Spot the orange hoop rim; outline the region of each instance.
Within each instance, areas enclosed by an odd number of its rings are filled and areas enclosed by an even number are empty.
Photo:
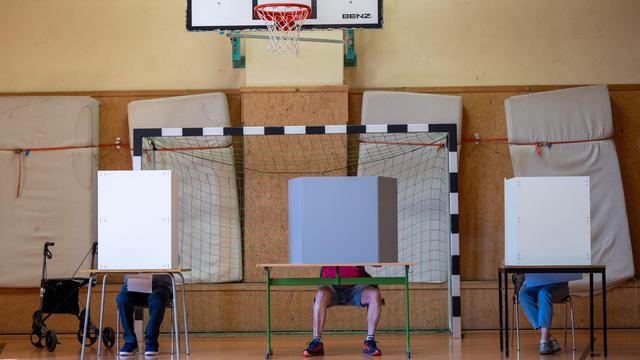
[[[282,16],[288,21],[305,20],[310,15],[312,10],[311,7],[305,4],[297,3],[264,3],[266,4],[257,5],[254,9],[254,14],[269,21],[273,21],[275,16]],[[294,10],[267,10],[267,8],[275,8],[279,7],[298,8]]]

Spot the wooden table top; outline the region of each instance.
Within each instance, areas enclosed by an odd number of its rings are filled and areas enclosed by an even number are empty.
[[[593,265],[501,265],[500,268],[513,269],[556,269],[560,268],[565,269],[584,269],[582,268],[599,269],[606,268],[606,265],[598,264]]]
[[[256,267],[267,268],[304,268],[327,267],[342,267],[365,266],[381,267],[386,266],[414,266],[417,264],[414,262],[399,262],[395,263],[357,263],[335,264],[282,264],[284,263],[276,264],[257,264]]]
[[[190,272],[192,269],[84,269],[79,272],[86,273],[99,273],[103,274],[122,273],[173,273]]]

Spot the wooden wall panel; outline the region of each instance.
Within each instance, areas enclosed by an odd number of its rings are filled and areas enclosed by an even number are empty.
[[[460,202],[463,329],[485,329],[497,327],[497,313],[494,309],[497,293],[495,287],[496,269],[502,258],[503,244],[502,178],[513,176],[507,144],[484,143],[464,143],[460,156]],[[301,90],[263,89],[256,91],[225,90],[229,104],[233,124],[239,126],[243,117],[244,125],[266,125],[266,115],[286,120],[286,124],[359,123],[363,90],[337,89],[333,92],[321,88]],[[194,331],[261,331],[264,325],[261,317],[264,311],[264,286],[255,283],[263,280],[263,273],[255,268],[255,264],[268,261],[286,262],[285,243],[281,242],[265,259],[259,248],[245,250],[245,283],[230,285],[190,285],[189,300],[190,322]],[[616,144],[621,168],[636,268],[636,275],[640,273],[640,160],[640,85],[615,85],[610,87]],[[464,107],[462,137],[471,138],[478,132],[482,139],[507,137],[503,101],[508,97],[519,94],[556,89],[561,87],[538,86],[534,87],[489,87],[384,89],[392,90],[462,95]],[[1,96],[66,95],[88,95],[100,100],[100,144],[113,144],[118,135],[126,145],[128,137],[127,104],[135,100],[186,95],[217,91],[170,90],[166,91],[137,91],[0,94]],[[37,306],[38,296],[37,289],[0,289],[0,309],[7,309],[0,318],[0,333],[29,333],[31,315]],[[280,323],[274,322],[274,327],[280,330],[306,330],[310,328],[310,304],[314,290],[277,288],[273,304],[274,314],[285,319]],[[609,316],[611,327],[640,327],[640,307],[637,282],[629,282],[609,294]],[[428,328],[439,325],[437,312],[445,309],[446,292],[416,284],[411,295],[413,328]],[[130,169],[130,153],[125,149],[102,148],[100,152],[100,169]],[[401,290],[384,290],[387,305],[383,311],[383,328],[402,328],[402,319],[396,319]],[[357,309],[331,311],[328,328],[358,328],[362,325],[362,315]],[[54,316],[51,320],[54,329],[74,333],[78,322],[70,316]],[[113,325],[113,300],[118,289],[115,285],[110,290],[107,302],[108,324]],[[587,316],[585,299],[579,299],[577,323],[585,327]],[[312,117],[284,116],[289,110],[298,115],[304,114],[300,108],[311,111]],[[317,275],[317,270],[310,270],[309,276]]]
[[[460,154],[460,203],[461,267],[463,280],[482,280],[495,279],[495,269],[502,259],[503,241],[502,178],[513,176],[507,145],[483,142],[481,144],[465,143]],[[640,104],[640,85],[611,85],[610,89],[616,144],[618,151],[624,187],[634,255],[636,274],[640,274],[640,170]],[[500,86],[502,87],[397,88],[384,90],[423,92],[459,95],[463,97],[463,118],[462,137],[471,138],[478,132],[482,139],[506,137],[506,124],[503,101],[510,96],[527,93],[557,89],[563,86]],[[50,93],[13,93],[0,95],[86,95],[94,97],[101,101],[100,118],[100,144],[113,144],[117,136],[127,143],[128,126],[126,114],[127,104],[135,100],[213,92],[218,90],[170,90],[166,91],[129,91]],[[107,147],[100,150],[100,169],[129,169],[131,165],[128,150]],[[241,111],[251,112],[254,107],[265,106],[250,101],[246,103],[246,109],[242,109],[240,90],[225,90],[228,100],[233,124],[240,125],[242,115]],[[349,124],[357,124],[360,120],[363,90],[350,90],[347,102]],[[314,102],[325,103],[334,99],[317,97],[325,88],[307,88],[306,93],[310,94],[306,100],[296,102],[293,106],[306,106]],[[288,111],[287,107],[277,106],[269,104],[272,115],[279,117]],[[281,93],[297,89],[261,89]],[[245,262],[257,262],[245,257]],[[273,95],[276,100],[284,94]]]
[[[497,267],[503,259],[504,247],[503,179],[514,176],[507,144],[492,142],[486,140],[507,137],[504,100],[511,96],[563,88],[559,86],[515,87],[442,88],[396,88],[383,90],[447,94],[463,96],[462,138],[473,139],[475,132],[481,136],[481,143],[464,142],[460,153],[459,182],[461,274],[463,280],[488,280],[496,278]],[[614,138],[618,152],[624,187],[633,249],[636,274],[640,274],[640,170],[640,87],[632,85],[612,85],[610,89],[614,128]],[[350,95],[350,123],[359,124],[363,90],[351,90]]]
[[[298,137],[245,137],[244,166],[245,201],[244,216],[245,220],[244,253],[244,279],[248,282],[261,281],[264,276],[261,269],[256,268],[257,263],[286,263],[288,259],[287,179],[316,173],[318,166],[327,169],[339,169],[331,175],[346,175],[346,169],[338,170],[346,164],[346,135],[325,135],[302,138]],[[242,90],[242,121],[244,126],[264,126],[346,124],[348,119],[348,87],[322,87],[320,88],[248,88]],[[319,270],[307,270],[299,272],[297,276],[317,276]],[[264,162],[271,162],[270,171],[277,170],[276,174],[265,172],[262,168]],[[288,147],[292,151],[287,153],[287,143],[299,143],[305,141],[295,147]],[[300,164],[303,152],[308,164]],[[328,152],[338,156],[326,159]],[[319,152],[321,145],[326,148]]]
[[[193,333],[228,332],[262,332],[266,329],[265,285],[243,283],[239,284],[205,285],[189,285],[187,296],[189,330]],[[312,321],[312,303],[315,292],[315,287],[273,287],[272,292],[272,329],[276,331],[311,331]],[[495,281],[464,281],[462,285],[462,312],[463,330],[498,329],[497,289]],[[411,329],[416,330],[446,329],[447,324],[447,290],[438,285],[414,284],[410,292]],[[31,316],[38,306],[38,289],[0,289],[0,307],[12,311],[4,311],[0,321],[0,334],[29,334],[31,330]],[[609,292],[607,298],[607,318],[609,328],[640,328],[640,289],[637,281],[631,281]],[[404,290],[398,286],[382,286],[381,290],[386,302],[381,314],[380,330],[404,330]],[[366,330],[366,315],[364,310],[346,306],[329,309],[326,330]],[[46,324],[58,333],[77,333],[79,324],[77,318],[71,315],[53,315]],[[103,326],[115,327],[115,298],[119,291],[120,285],[108,285],[105,298],[105,314]],[[576,328],[588,328],[589,313],[588,298],[575,297],[574,302]],[[91,318],[97,323],[99,316],[99,294],[93,292]],[[601,327],[601,298],[595,296],[595,327]],[[554,325],[560,329],[563,310],[561,306],[556,305]],[[162,325],[162,332],[169,332],[169,322],[166,317]],[[523,315],[520,320],[522,328],[531,328]],[[86,296],[85,289],[79,294],[83,309]]]
[[[640,89],[631,90],[623,88],[619,89],[614,87],[610,91],[613,116],[614,138],[619,159],[629,221],[636,275],[640,277]]]

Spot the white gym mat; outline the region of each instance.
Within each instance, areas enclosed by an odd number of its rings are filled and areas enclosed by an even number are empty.
[[[44,242],[54,242],[53,259],[48,261],[48,277],[70,277],[96,239],[96,216],[95,191],[97,164],[97,149],[89,147],[81,149],[63,149],[51,151],[32,151],[19,155],[9,151],[0,151],[0,249],[0,263],[3,269],[0,273],[0,287],[39,287],[40,281]],[[96,145],[98,140],[99,101],[89,97],[0,97],[0,149],[26,149]],[[20,179],[20,195],[16,197],[18,179]],[[89,268],[90,262],[88,257],[83,269]]]
[[[592,264],[606,264],[608,288],[617,285],[634,275],[634,267],[625,202],[617,154],[614,142],[611,138],[613,134],[611,107],[607,87],[603,85],[582,87],[510,97],[505,102],[510,152],[515,176],[589,176],[591,184],[591,236]],[[571,289],[573,294],[588,295],[588,277],[586,280],[571,282]],[[555,144],[540,147],[538,152],[534,145],[512,145],[542,142],[558,142],[577,141],[577,143]],[[595,275],[595,282],[600,284],[600,276]]]
[[[175,168],[175,163],[169,160],[169,152],[155,152],[155,161],[159,169],[173,169],[178,178],[179,200],[179,233],[180,267],[191,268],[191,272],[185,274],[185,281],[192,283],[214,283],[238,281],[242,280],[242,260],[239,201],[236,186],[226,187],[217,184],[236,184],[236,175],[233,168],[219,163],[233,163],[233,145],[218,151],[221,157],[218,162],[198,163],[194,162],[181,164],[179,168]],[[221,93],[206,94],[139,101],[130,103],[128,108],[130,137],[132,139],[134,128],[190,128],[223,127],[231,125],[226,96]],[[153,165],[143,153],[143,169],[152,169]],[[220,138],[219,146],[230,145],[230,138]],[[171,141],[170,137],[163,137],[161,141]],[[196,181],[204,179],[208,182],[204,183]]]

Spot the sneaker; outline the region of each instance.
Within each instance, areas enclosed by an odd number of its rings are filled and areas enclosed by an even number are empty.
[[[561,348],[556,338],[554,337],[550,337],[549,344],[549,345],[554,353],[557,352],[561,351]]]
[[[362,352],[365,354],[372,356],[378,356],[382,355],[380,350],[377,346],[377,342],[374,340],[365,340],[364,343]]]
[[[146,344],[145,347],[145,355],[146,357],[157,356],[159,353],[158,349],[158,345],[154,345]]]
[[[137,343],[125,343],[121,349],[120,348],[119,355],[122,356],[128,356],[133,355],[138,352],[138,347]]]
[[[310,357],[322,355],[324,354],[323,342],[322,344],[321,340],[314,339],[308,344],[307,348],[303,351],[303,355],[306,357]]]
[[[554,351],[552,349],[549,341],[545,342],[541,342],[540,345],[540,354],[542,355],[553,354]]]

